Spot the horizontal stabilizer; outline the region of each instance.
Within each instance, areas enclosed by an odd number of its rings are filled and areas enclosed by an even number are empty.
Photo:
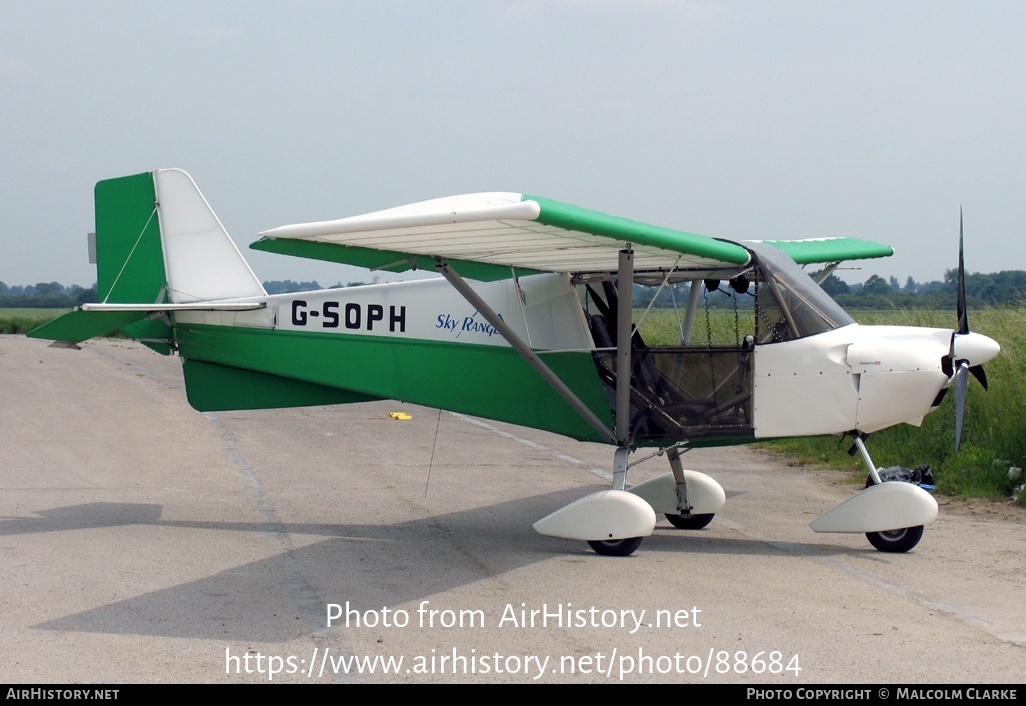
[[[27,334],[28,337],[73,343],[79,343],[91,338],[104,335],[141,320],[147,317],[147,311],[87,311],[77,308],[35,329]]]
[[[343,389],[335,388],[254,371],[193,360],[185,360],[183,367],[188,401],[193,408],[202,412],[253,409],[265,409],[365,402],[380,399]]]
[[[203,302],[191,302],[189,303],[160,304],[96,303],[83,304],[81,309],[85,311],[120,312],[142,312],[147,313],[185,311],[240,311],[260,309],[266,307],[266,302],[231,302],[225,303]]]

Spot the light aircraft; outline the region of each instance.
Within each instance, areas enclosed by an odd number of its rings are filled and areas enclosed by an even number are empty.
[[[190,176],[182,170],[167,169],[98,182],[95,190],[98,303],[84,305],[29,334],[69,346],[118,329],[161,353],[181,356],[188,400],[199,411],[257,409],[394,399],[541,429],[614,447],[612,488],[590,494],[536,522],[542,535],[586,541],[601,555],[630,555],[653,530],[659,512],[680,528],[703,528],[726,503],[723,488],[706,474],[684,468],[680,456],[690,448],[794,436],[851,435],[870,473],[867,487],[811,523],[815,532],[864,533],[880,551],[908,552],[937,515],[937,502],[913,482],[883,482],[864,444],[865,435],[899,423],[919,424],[953,385],[956,392],[956,442],[960,438],[968,374],[986,383],[981,365],[999,353],[999,345],[968,328],[960,242],[958,329],[858,325],[800,267],[821,263],[820,282],[842,261],[890,256],[891,247],[847,237],[793,241],[733,242],[648,225],[536,196],[499,192],[452,196],[337,220],[284,226],[263,232],[251,248],[392,272],[432,270],[441,278],[268,296]],[[633,284],[660,286],[691,282],[677,346],[647,345],[633,323]],[[718,289],[751,296],[755,304],[737,315],[734,341],[723,346],[701,341],[701,293]],[[631,488],[626,481],[629,466],[665,454],[671,472]],[[632,461],[632,454],[647,446],[649,457]]]

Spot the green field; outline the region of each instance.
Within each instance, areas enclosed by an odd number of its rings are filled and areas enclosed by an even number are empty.
[[[65,313],[68,309],[8,308],[0,308],[0,334],[11,334],[26,333],[46,322]]]
[[[928,416],[921,427],[901,425],[874,433],[866,443],[875,463],[882,466],[900,465],[909,468],[928,463],[937,479],[938,492],[956,497],[1009,498],[1015,487],[1025,482],[1021,475],[1017,480],[1009,479],[1009,467],[1026,468],[1026,434],[1023,429],[1026,400],[1026,308],[1009,309],[984,309],[969,311],[970,329],[994,338],[1003,348],[999,356],[985,365],[990,391],[985,391],[973,378],[969,381],[965,425],[960,453],[954,454],[954,394],[949,394],[939,409]],[[853,482],[862,482],[866,473],[859,456],[849,456],[850,438],[821,437],[780,440],[767,443],[763,446],[806,464],[852,471]],[[894,310],[850,312],[859,323],[953,328],[957,324],[954,311]],[[713,341],[734,341],[734,316],[730,311],[711,311],[707,327],[704,311],[699,311],[692,343],[703,344],[710,336]],[[678,337],[676,318],[672,311],[652,310],[640,329],[649,344],[673,344]],[[1026,492],[1019,493],[1019,504],[1026,507]],[[740,317],[741,335],[744,335],[744,313]]]

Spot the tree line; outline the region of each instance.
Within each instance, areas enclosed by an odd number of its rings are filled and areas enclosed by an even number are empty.
[[[65,286],[57,282],[41,283],[24,286],[9,286],[0,280],[0,308],[71,308],[86,303],[98,302],[96,283],[86,289],[78,284]],[[325,289],[316,281],[275,280],[262,283],[267,294],[278,294]],[[329,288],[338,288],[363,284],[363,282],[352,282],[347,285],[339,283]]]
[[[863,283],[849,285],[834,274],[829,275],[822,284],[823,289],[843,307],[857,309],[954,308],[957,296],[957,270],[947,270],[942,281],[919,283],[909,276],[902,285],[896,277],[885,278],[873,274]],[[25,286],[9,286],[0,280],[0,308],[69,308],[97,301],[96,283],[88,288],[77,285],[65,286],[57,282],[41,283]],[[966,291],[968,303],[978,306],[1019,306],[1026,303],[1026,271],[1010,270],[993,273],[972,273],[966,275]],[[665,287],[660,292],[657,288],[635,286],[635,306],[647,307],[653,296],[658,295],[654,308],[682,307],[687,301],[690,284],[681,283]],[[325,289],[315,281],[274,280],[262,283],[268,295]],[[709,305],[714,307],[733,306],[734,300],[729,293],[729,286],[725,282],[709,296]],[[365,282],[350,282],[344,285],[340,282],[329,288],[361,285]],[[739,294],[738,305],[745,306],[751,298]]]
[[[97,301],[96,284],[89,288],[84,288],[79,285],[73,285],[66,287],[58,282],[42,283],[25,286],[9,286],[0,280],[0,308],[69,308],[83,304]]]
[[[820,285],[838,304],[847,309],[939,309],[954,308],[956,303],[958,275],[957,270],[946,270],[943,281],[919,283],[909,276],[903,285],[893,276],[887,279],[877,275],[870,276],[865,282],[850,285],[832,273]],[[966,297],[970,305],[1004,307],[1026,305],[1026,271],[1013,270],[987,274],[976,273],[966,274]],[[636,286],[634,292],[635,307],[646,308],[655,296],[654,308],[683,308],[688,300],[690,283],[684,282],[662,288]],[[703,292],[703,307],[705,301],[714,308],[753,306],[754,287],[750,287],[747,294],[735,294],[725,280],[717,285],[711,282],[712,292]]]

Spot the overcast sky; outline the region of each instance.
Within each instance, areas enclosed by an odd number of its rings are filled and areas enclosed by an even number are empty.
[[[101,179],[174,166],[189,171],[261,279],[315,279],[326,285],[368,277],[356,269],[249,251],[258,231],[290,223],[337,218],[448,194],[492,190],[532,193],[651,223],[723,238],[764,239],[852,235],[891,244],[897,255],[839,275],[853,283],[875,274],[930,281],[957,265],[958,207],[964,207],[968,271],[1026,270],[1026,2],[715,2],[675,0],[524,0],[448,2],[192,2],[57,2],[0,0],[0,280],[10,285],[55,281],[88,285],[95,281],[83,234],[93,229],[92,188]]]

